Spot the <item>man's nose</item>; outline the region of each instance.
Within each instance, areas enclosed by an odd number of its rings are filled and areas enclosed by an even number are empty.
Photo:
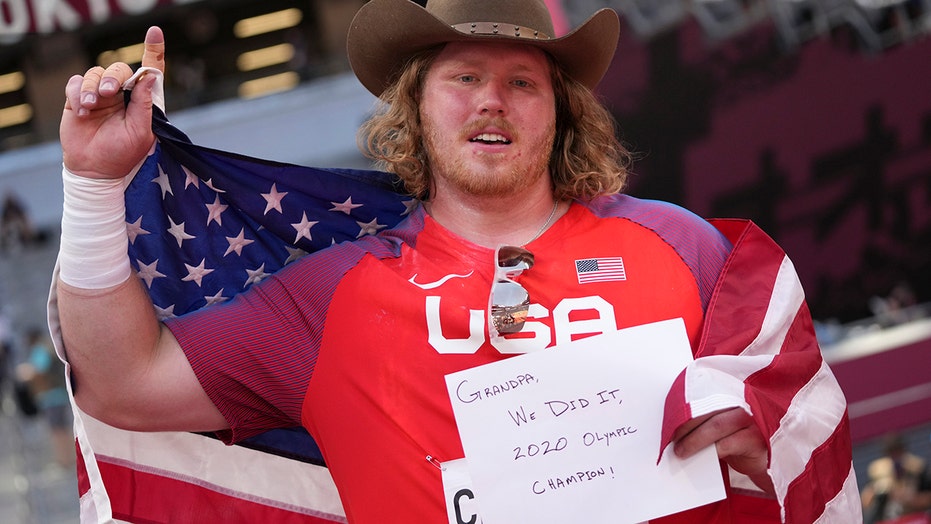
[[[501,117],[507,113],[507,105],[505,91],[506,87],[494,82],[488,82],[482,86],[479,99],[480,103],[478,108],[480,113],[485,114],[493,114]]]

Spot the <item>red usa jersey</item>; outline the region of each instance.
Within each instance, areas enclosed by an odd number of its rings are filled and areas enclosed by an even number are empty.
[[[447,374],[572,340],[646,323],[682,317],[694,348],[712,290],[731,246],[711,225],[677,206],[616,195],[587,205],[577,203],[542,236],[526,246],[535,256],[535,265],[519,277],[532,303],[524,330],[501,341],[489,341],[487,311],[494,270],[494,250],[471,244],[445,230],[420,209],[392,231],[311,254],[222,306],[208,308],[167,322],[184,349],[203,387],[230,423],[229,441],[275,427],[303,424],[319,444],[338,489],[350,522],[442,522],[447,517],[440,471],[426,456],[445,462],[464,456],[443,377]],[[697,509],[702,516],[712,517],[720,508]]]

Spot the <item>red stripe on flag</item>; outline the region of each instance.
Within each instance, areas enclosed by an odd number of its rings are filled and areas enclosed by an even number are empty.
[[[815,522],[824,511],[826,503],[838,495],[850,473],[851,463],[836,460],[840,456],[850,456],[852,452],[849,436],[849,422],[846,413],[831,436],[820,446],[814,450],[804,472],[793,480],[789,485],[784,502],[786,522]]]
[[[661,427],[661,436],[659,453],[656,463],[658,464],[662,459],[663,451],[672,440],[674,432],[680,425],[693,418],[690,405],[686,400],[686,388],[685,384],[686,374],[683,370],[676,378],[670,388],[665,401],[663,423]]]
[[[76,438],[75,442],[76,452],[76,472],[77,478],[78,496],[81,497],[91,489],[90,481],[87,472],[85,461],[81,450],[79,441]]]
[[[774,357],[771,364],[745,379],[745,398],[755,409],[755,415],[765,431],[765,435],[768,440],[779,428],[781,422],[800,388],[806,386],[822,367],[822,360],[806,308],[801,308],[797,314],[784,340],[779,354]]]
[[[752,342],[759,333],[769,305],[768,300],[785,257],[781,248],[761,230],[755,227],[747,227],[746,221],[730,220],[712,220],[713,224],[733,243],[734,249],[742,252],[741,257],[729,257],[718,281],[708,307],[709,316],[706,320],[696,357],[712,354],[738,354]]]
[[[114,518],[140,524],[170,522],[273,522],[277,524],[331,524],[336,521],[317,516],[296,512],[291,509],[271,506],[181,480],[136,470],[104,461],[98,457],[98,464],[110,497]]]

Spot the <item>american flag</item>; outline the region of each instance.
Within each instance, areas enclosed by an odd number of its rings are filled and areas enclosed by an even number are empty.
[[[357,170],[308,168],[256,159],[194,145],[157,110],[153,122],[158,145],[127,188],[125,195],[130,259],[148,289],[159,316],[164,319],[226,300],[309,252],[394,226],[418,204],[400,191],[398,183],[387,174]],[[272,430],[230,447],[209,436],[186,433],[133,433],[112,428],[84,414],[76,407],[82,522],[109,522],[111,518],[133,522],[345,522],[344,514],[319,450],[304,428]]]
[[[399,192],[399,186],[388,175],[371,171],[339,169],[315,169],[255,159],[192,145],[185,135],[157,115],[153,126],[159,139],[158,150],[131,183],[126,192],[127,220],[130,242],[129,256],[147,285],[163,319],[225,300],[307,253],[343,241],[356,239],[394,225],[418,203]]]
[[[605,258],[594,258],[575,260],[578,280],[579,284],[610,281],[621,281],[626,280],[626,273],[622,257],[609,257]]]
[[[416,205],[385,175],[350,170],[320,170],[273,163],[195,146],[158,114],[154,126],[160,143],[126,191],[131,257],[163,318],[224,300],[308,252],[393,226]],[[851,458],[846,402],[833,375],[822,359],[795,270],[780,248],[760,230],[746,221],[713,221],[735,246],[710,302],[694,363],[684,370],[667,396],[661,450],[678,426],[690,419],[734,405],[756,414],[771,448],[771,472],[784,522],[858,523],[859,499]],[[136,433],[115,429],[89,417],[75,406],[82,522],[294,522],[320,524],[346,521],[334,484],[313,441],[302,428],[275,430],[236,446],[226,446],[212,437],[190,433]],[[602,271],[613,263],[611,279],[624,279],[623,261],[619,258],[580,260],[579,274]],[[731,470],[730,482],[737,487],[750,481]],[[50,322],[56,324],[53,299]]]
[[[770,470],[784,523],[854,524],[862,521],[860,499],[852,461],[847,402],[836,379],[822,357],[804,294],[793,265],[781,248],[760,229],[746,220],[711,220],[734,246],[709,302],[694,361],[678,376],[667,396],[660,450],[665,449],[676,429],[690,419],[736,406],[753,414],[770,448]],[[748,478],[732,470],[728,474],[734,487],[756,489]]]

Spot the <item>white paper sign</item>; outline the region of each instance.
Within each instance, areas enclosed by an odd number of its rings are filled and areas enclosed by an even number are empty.
[[[657,466],[665,396],[677,374],[693,359],[682,319],[676,319],[631,328],[562,345],[445,376],[482,520],[486,524],[533,522],[637,523],[725,498],[722,476],[713,446],[685,461],[668,451]]]

